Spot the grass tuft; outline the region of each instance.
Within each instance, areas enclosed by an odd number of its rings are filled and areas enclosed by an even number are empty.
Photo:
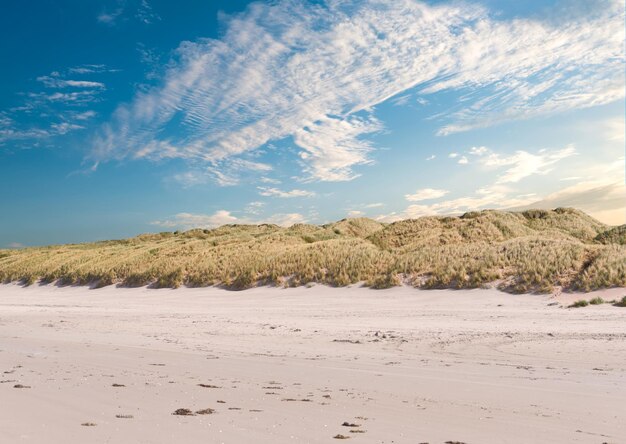
[[[626,307],[626,296],[623,296],[621,300],[615,303],[614,305],[620,307]]]

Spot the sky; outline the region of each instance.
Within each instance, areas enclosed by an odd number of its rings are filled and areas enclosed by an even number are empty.
[[[625,0],[433,1],[404,0],[224,1],[111,0],[107,1],[44,0],[6,4],[0,17],[0,187],[0,249],[131,237],[140,233],[215,227],[226,223],[326,223],[348,217],[367,217],[386,222],[429,215],[456,215],[472,210],[577,207],[609,225],[626,224],[625,151]]]

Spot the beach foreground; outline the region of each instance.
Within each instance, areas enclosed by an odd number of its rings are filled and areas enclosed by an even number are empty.
[[[377,291],[354,286],[350,288],[304,287],[292,289],[257,288],[237,293],[214,288],[170,290],[68,287],[0,285],[0,442],[65,443],[70,442],[159,443],[184,442],[233,443],[334,442],[342,436],[361,443],[617,443],[626,442],[624,403],[626,399],[626,309],[607,304],[570,309],[564,307],[576,299],[600,296],[609,301],[626,295],[626,289],[612,289],[584,295],[512,295],[493,290],[419,290],[403,287]],[[187,408],[194,416],[172,414]]]

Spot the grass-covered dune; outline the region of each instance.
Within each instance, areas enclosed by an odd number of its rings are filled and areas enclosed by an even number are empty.
[[[364,218],[348,219],[321,226],[298,224],[288,228],[271,225],[227,225],[212,230],[195,229],[184,232],[145,234],[131,239],[0,251],[0,281],[31,284],[37,281],[102,286],[118,283],[125,286],[151,285],[155,287],[202,286],[219,285],[234,289],[242,289],[262,284],[294,286],[315,282],[340,286],[363,281],[375,288],[384,288],[404,283],[427,288],[470,288],[496,282],[500,289],[515,292],[548,292],[555,286],[585,291],[616,286],[626,286],[626,246],[624,242],[625,227],[609,227],[575,209],[559,208],[553,211],[531,210],[522,212],[484,211],[467,213],[459,217],[426,217],[387,224]]]

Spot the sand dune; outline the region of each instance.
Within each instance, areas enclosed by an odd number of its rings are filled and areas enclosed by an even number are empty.
[[[378,291],[356,287],[336,289],[319,286],[291,289],[257,288],[239,293],[212,288],[168,290],[35,286],[24,288],[13,284],[0,287],[0,442],[63,443],[73,442],[156,443],[186,442],[223,443],[333,442],[343,436],[360,443],[619,443],[626,442],[624,403],[626,396],[626,309],[606,304],[575,309],[563,307],[579,295],[510,295],[493,290],[423,291],[402,287]],[[610,300],[626,295],[626,289],[615,289],[594,293]]]

